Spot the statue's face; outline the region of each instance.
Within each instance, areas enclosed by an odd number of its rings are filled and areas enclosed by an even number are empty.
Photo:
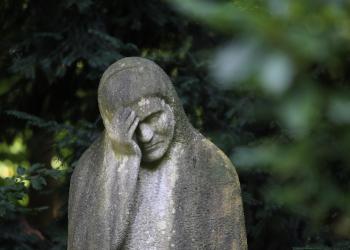
[[[170,106],[163,101],[162,99],[154,97],[150,97],[146,98],[143,98],[131,107],[136,113],[140,120],[140,121],[135,133],[137,141],[142,153],[142,161],[147,162],[157,161],[163,157],[167,151],[173,139],[175,122],[173,112]]]

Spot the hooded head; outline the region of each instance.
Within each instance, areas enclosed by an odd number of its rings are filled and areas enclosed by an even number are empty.
[[[131,108],[139,118],[140,122],[136,130],[136,139],[142,152],[142,158],[144,162],[149,162],[161,159],[174,141],[179,141],[183,138],[189,137],[186,132],[190,126],[188,122],[176,93],[169,78],[166,74],[158,65],[151,61],[143,58],[133,57],[128,57],[120,60],[110,66],[104,73],[101,79],[98,91],[98,100],[100,112],[105,125],[113,119],[118,109],[123,108]]]

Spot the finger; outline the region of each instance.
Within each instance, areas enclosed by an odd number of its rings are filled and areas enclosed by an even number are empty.
[[[131,137],[132,137],[138,125],[140,120],[139,119],[137,116],[134,121],[130,127],[128,133],[130,138]]]
[[[132,125],[136,117],[136,115],[135,110],[134,112],[133,109],[129,115],[126,120],[126,125],[127,123],[128,128]]]

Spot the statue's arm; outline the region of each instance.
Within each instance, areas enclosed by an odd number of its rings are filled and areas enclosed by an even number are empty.
[[[102,225],[101,228],[109,228],[110,230],[107,234],[113,236],[110,240],[111,249],[119,249],[123,242],[126,236],[126,233],[131,221],[136,192],[137,182],[140,164],[140,158],[137,154],[115,155],[114,152],[109,152],[113,154],[116,159],[105,165],[106,169],[98,182],[100,198],[99,201],[99,214],[106,215],[101,219],[108,225]]]
[[[95,204],[98,208],[97,214],[101,215],[97,222],[100,228],[106,228],[106,232],[102,233],[108,237],[104,241],[108,241],[111,249],[119,249],[122,245],[125,238],[127,229],[131,221],[134,201],[136,194],[136,187],[141,159],[141,151],[134,139],[134,134],[140,119],[136,116],[135,112],[127,108],[118,111],[116,115],[109,120],[104,120],[104,124],[106,129],[104,142],[103,161],[101,172],[96,179],[97,187],[97,204]],[[99,245],[104,244],[104,242],[100,242]]]
[[[123,242],[131,218],[132,206],[134,202],[136,189],[136,185],[140,164],[141,156],[141,152],[136,143],[132,138],[139,120],[133,114],[129,114],[126,118],[130,123],[124,122],[125,132],[121,126],[122,120],[119,120],[117,124],[105,124],[106,130],[100,141],[92,145],[83,155],[79,161],[73,174],[71,180],[69,203],[69,234],[68,249],[83,249],[87,246],[91,249],[99,248],[104,249],[119,249]]]

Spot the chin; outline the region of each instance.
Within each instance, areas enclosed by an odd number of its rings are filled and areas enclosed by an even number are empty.
[[[142,161],[148,163],[160,160],[165,155],[166,151],[167,150],[163,148],[159,148],[152,151],[147,152],[143,152]]]

